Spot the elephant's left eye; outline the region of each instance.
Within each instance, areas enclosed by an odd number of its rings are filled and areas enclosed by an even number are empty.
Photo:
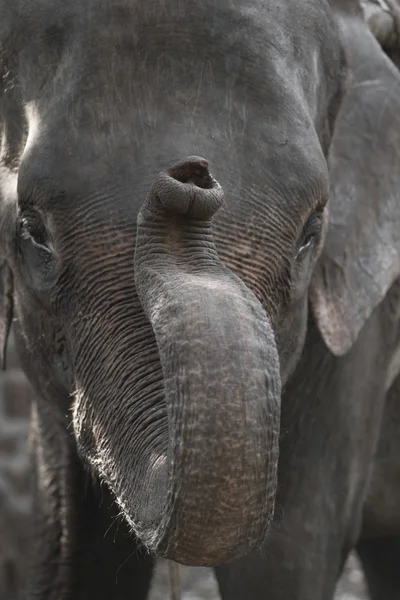
[[[305,225],[297,248],[296,260],[300,261],[307,255],[309,250],[314,246],[320,235],[322,227],[322,212],[315,212],[310,216]]]

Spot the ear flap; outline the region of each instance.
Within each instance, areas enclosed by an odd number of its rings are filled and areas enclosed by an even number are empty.
[[[11,327],[13,314],[13,280],[12,273],[7,264],[4,262],[0,264],[0,364],[5,371],[6,367],[6,355],[7,343]]]
[[[400,275],[400,72],[386,56],[359,14],[353,10],[352,14],[338,13],[339,26],[349,68],[349,80],[336,121],[329,159],[331,184],[330,195],[330,226],[324,249],[315,270],[310,290],[310,300],[321,333],[327,345],[335,355],[342,355],[349,350],[372,311],[382,300],[393,282]]]

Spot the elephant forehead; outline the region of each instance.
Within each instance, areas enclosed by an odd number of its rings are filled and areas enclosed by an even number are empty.
[[[328,16],[330,12],[316,0],[279,2],[267,7],[259,0],[240,2],[213,1],[187,6],[178,1],[168,2],[168,14],[164,14],[158,2],[139,3],[121,0],[112,3],[101,0],[62,3],[58,0],[55,4],[43,1],[38,16],[26,20],[35,35],[28,38],[21,60],[21,78],[29,96],[40,99],[41,109],[46,112],[46,118],[65,119],[70,128],[82,126],[111,131],[121,123],[125,126],[136,106],[141,105],[139,129],[154,127],[166,115],[174,122],[169,112],[189,105],[193,119],[207,109],[209,120],[216,112],[221,118],[227,116],[227,133],[240,133],[230,121],[239,110],[242,114],[251,98],[261,103],[266,119],[272,105],[279,104],[282,111],[289,109],[285,96],[301,93],[306,99],[313,117],[317,118],[316,98],[323,94],[327,78],[322,76],[327,62],[335,64],[334,37]],[[307,36],[300,34],[301,28],[291,26],[296,19],[306,25]],[[63,40],[61,47],[55,48],[55,40]],[[235,89],[241,87],[240,94],[247,97],[238,98]],[[54,5],[64,4],[57,12]],[[160,103],[169,109],[160,111]]]
[[[267,12],[261,2],[229,3],[213,1],[207,7],[199,3],[193,8],[198,19],[187,19],[181,3],[171,3],[170,19],[155,18],[152,1],[144,8],[137,2],[96,3],[96,28],[82,28],[88,14],[81,4],[70,3],[69,9],[76,26],[66,38],[67,49],[59,54],[57,73],[49,77],[36,100],[26,106],[28,133],[19,176],[19,198],[22,205],[38,204],[50,212],[62,211],[68,215],[87,213],[86,219],[113,219],[134,222],[152,180],[159,170],[167,168],[177,160],[194,154],[204,156],[226,193],[227,210],[236,215],[240,206],[252,207],[251,198],[257,198],[256,207],[271,207],[276,199],[280,206],[304,215],[326,185],[326,167],[315,128],[323,107],[319,98],[327,95],[321,62],[328,56],[335,62],[335,54],[329,55],[331,37],[326,30],[324,53],[317,38],[328,25],[318,2],[283,3]],[[290,8],[310,24],[309,33],[294,50],[296,31],[291,37],[284,34],[294,17]],[[25,68],[27,90],[41,81],[41,75],[33,82],[37,68]],[[30,56],[23,56],[30,67],[38,48],[33,48]]]

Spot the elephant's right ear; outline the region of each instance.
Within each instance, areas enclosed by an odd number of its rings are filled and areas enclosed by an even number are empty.
[[[336,121],[329,159],[331,184],[330,193],[330,224],[325,245],[315,271],[310,290],[310,300],[318,326],[327,345],[335,355],[342,355],[348,351],[374,309],[383,299],[394,281],[400,274],[400,72],[382,50],[369,29],[355,3],[334,0],[342,8],[337,12],[339,27],[349,69],[349,75],[343,99]]]
[[[0,365],[5,371],[6,365],[6,355],[7,343],[11,327],[13,314],[13,278],[12,273],[6,262],[0,262]]]

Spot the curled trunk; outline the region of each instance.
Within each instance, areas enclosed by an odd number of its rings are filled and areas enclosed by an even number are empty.
[[[141,525],[142,539],[160,554],[184,564],[213,565],[228,561],[249,551],[262,542],[273,514],[278,454],[280,383],[278,358],[273,335],[268,319],[259,302],[241,280],[223,266],[216,251],[211,230],[211,217],[222,204],[222,189],[209,173],[206,161],[192,158],[161,175],[154,184],[139,214],[135,258],[136,287],[143,307],[155,333],[163,374],[169,433],[167,454],[152,464],[147,480],[154,493],[147,506],[137,509],[148,522]],[[149,464],[142,467],[149,473]]]

